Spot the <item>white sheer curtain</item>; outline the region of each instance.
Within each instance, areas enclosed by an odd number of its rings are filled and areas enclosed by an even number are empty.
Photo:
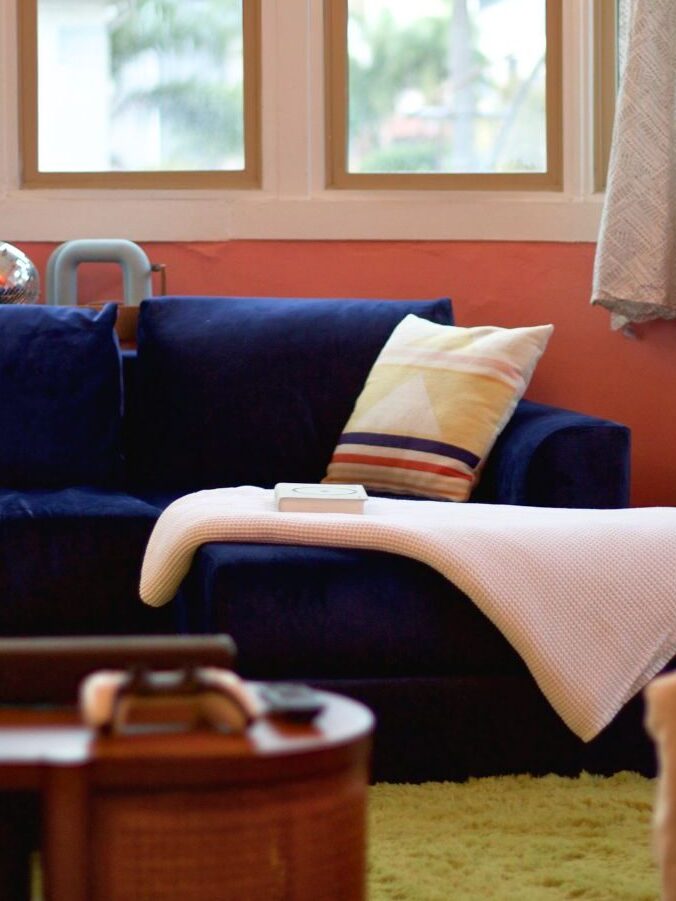
[[[621,328],[633,322],[676,318],[676,0],[629,0],[629,18],[625,59],[618,98],[605,201],[595,262],[592,302],[610,310],[612,328]]]

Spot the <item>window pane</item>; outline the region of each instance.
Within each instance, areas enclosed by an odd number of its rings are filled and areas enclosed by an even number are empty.
[[[348,171],[355,173],[520,173],[547,172],[546,109],[546,0],[348,0],[349,113]]]
[[[169,171],[234,170],[244,167],[244,126],[242,0],[38,0],[38,169],[43,172]]]
[[[631,9],[631,0],[617,0],[617,66],[618,76],[621,76],[624,67]]]

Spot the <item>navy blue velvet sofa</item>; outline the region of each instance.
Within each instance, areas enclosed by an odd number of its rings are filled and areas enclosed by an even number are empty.
[[[236,640],[240,673],[253,678],[302,680],[364,700],[378,715],[374,777],[396,781],[461,778],[488,773],[610,771],[628,767],[648,771],[652,765],[651,747],[640,725],[640,702],[635,700],[597,740],[585,746],[561,723],[506,640],[459,590],[422,564],[380,552],[242,544],[212,544],[202,547],[175,601],[161,609],[147,608],[138,598],[138,579],[146,542],[159,513],[173,499],[193,490],[244,484],[272,487],[277,481],[318,481],[378,352],[397,323],[410,312],[440,323],[452,323],[451,301],[382,301],[188,297],[151,299],[141,304],[137,350],[120,353],[113,332],[114,306],[97,313],[75,308],[0,308],[0,429],[6,441],[0,449],[0,635],[58,635],[227,631]],[[523,400],[495,445],[472,500],[493,503],[573,507],[620,507],[629,503],[629,432],[623,425]]]

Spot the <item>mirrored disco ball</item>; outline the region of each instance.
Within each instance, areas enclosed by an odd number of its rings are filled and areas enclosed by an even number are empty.
[[[5,242],[0,242],[0,304],[38,303],[39,294],[39,275],[36,268],[29,258],[19,249]]]

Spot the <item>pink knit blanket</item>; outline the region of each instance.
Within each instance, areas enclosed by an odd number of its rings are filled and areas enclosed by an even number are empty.
[[[275,512],[272,491],[248,486],[197,492],[177,500],[162,513],[150,538],[142,568],[140,597],[150,606],[160,606],[172,599],[189,569],[196,549],[207,542],[237,542],[349,547],[386,551],[416,559],[434,568],[460,588],[502,632],[523,659],[545,696],[570,729],[587,742],[676,654],[676,508],[647,508],[612,510],[557,509],[369,498],[363,515]]]

